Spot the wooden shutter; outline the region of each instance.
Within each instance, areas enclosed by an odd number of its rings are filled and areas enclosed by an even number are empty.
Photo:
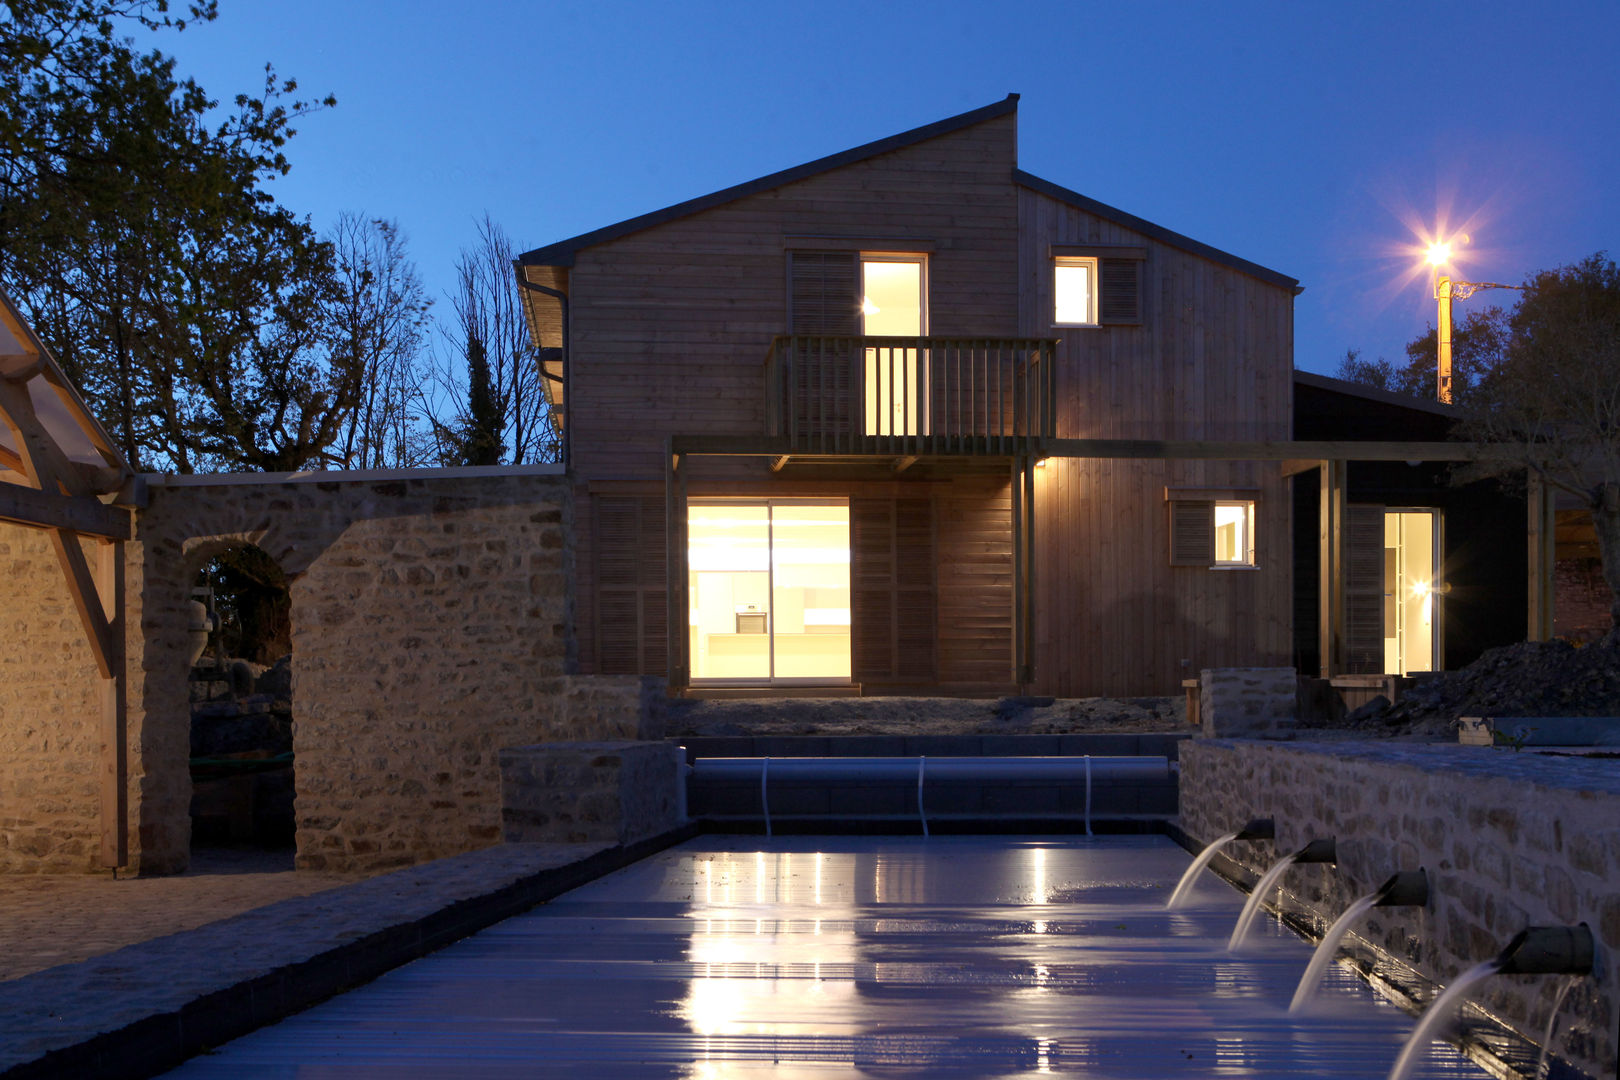
[[[619,496],[595,498],[594,547],[596,559],[596,606],[597,666],[599,673],[667,675],[666,540],[662,497]]]
[[[1131,258],[1100,258],[1099,265],[1098,321],[1105,325],[1129,325],[1142,323],[1141,282],[1143,260]]]
[[[936,682],[937,599],[934,513],[932,499],[857,499],[850,500],[853,676],[859,682]]]
[[[789,325],[793,334],[832,335],[854,335],[858,333],[859,294],[857,256],[855,252],[794,251],[789,253],[790,269]]]
[[[1170,531],[1170,565],[1175,566],[1194,566],[1209,567],[1213,565],[1215,554],[1214,531],[1214,502],[1210,500],[1177,500],[1169,501]]]
[[[1345,622],[1344,660],[1346,674],[1379,674],[1385,669],[1384,632],[1385,511],[1383,505],[1346,505],[1342,537],[1343,549]]]

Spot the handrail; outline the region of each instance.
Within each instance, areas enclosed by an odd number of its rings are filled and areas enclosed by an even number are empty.
[[[1039,451],[1040,442],[1055,437],[1056,339],[997,337],[968,338],[933,336],[777,335],[765,359],[767,435],[784,438],[797,453],[930,455],[943,454],[1007,455]]]

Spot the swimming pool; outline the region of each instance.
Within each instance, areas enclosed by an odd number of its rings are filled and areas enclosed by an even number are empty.
[[[1414,1022],[1344,971],[1332,972],[1311,1016],[1288,1017],[1285,1010],[1311,949],[1268,918],[1245,954],[1230,956],[1224,946],[1244,897],[1208,874],[1184,909],[1163,907],[1189,856],[1165,837],[704,837],[654,856],[184,1065],[168,1075],[187,1080],[227,1077],[714,1077],[768,1073],[774,1076],[1384,1077]],[[1417,1076],[1486,1076],[1455,1051],[1437,1046]]]

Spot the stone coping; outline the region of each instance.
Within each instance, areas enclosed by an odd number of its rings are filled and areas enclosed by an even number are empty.
[[[698,833],[690,826],[632,845],[614,847],[603,844],[505,844],[414,866],[345,886],[278,902],[191,930],[153,939],[78,963],[62,965],[0,984],[0,1076],[7,1080],[50,1077],[146,1078],[176,1066],[187,1058],[367,982],[400,965]]]
[[[411,480],[446,480],[497,477],[566,476],[566,467],[559,463],[535,463],[516,465],[350,470],[303,470],[294,472],[199,474],[140,474],[140,479],[152,487],[251,485],[268,485],[294,483],[348,483]]]
[[[1620,762],[1575,755],[1554,757],[1543,753],[1521,753],[1505,747],[1479,747],[1450,743],[1412,743],[1381,740],[1353,741],[1292,741],[1263,743],[1269,752],[1313,754],[1412,767],[1427,773],[1448,772],[1480,779],[1501,779],[1559,789],[1620,796]],[[1211,746],[1250,747],[1258,745],[1251,740],[1215,740],[1207,740]]]

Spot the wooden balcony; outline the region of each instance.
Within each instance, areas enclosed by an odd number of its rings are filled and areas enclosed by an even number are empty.
[[[957,455],[1009,456],[1038,451],[1042,442],[1055,436],[1055,340],[1014,338],[883,337],[792,335],[775,337],[766,360],[767,434],[792,455],[929,457]]]

